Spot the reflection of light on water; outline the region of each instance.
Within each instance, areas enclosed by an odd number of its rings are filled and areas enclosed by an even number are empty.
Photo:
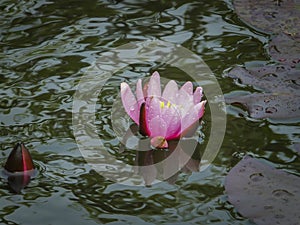
[[[300,142],[300,135],[299,137],[300,132],[300,128],[299,126],[285,125],[279,124],[281,125],[269,125],[269,126],[272,130],[274,133],[282,135],[286,135],[288,140],[291,140],[293,142]]]

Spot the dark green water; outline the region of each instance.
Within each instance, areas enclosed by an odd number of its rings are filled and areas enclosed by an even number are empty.
[[[19,196],[10,192],[4,178],[0,184],[0,224],[87,224],[252,224],[245,218],[241,217],[227,201],[223,185],[226,174],[240,159],[243,155],[249,153],[265,159],[274,166],[299,174],[299,160],[291,145],[300,140],[298,124],[264,120],[256,121],[240,116],[245,111],[229,106],[228,111],[226,135],[221,149],[213,164],[203,172],[190,174],[181,174],[174,185],[163,182],[151,187],[132,187],[115,184],[96,173],[85,161],[77,147],[72,129],[72,102],[76,87],[87,68],[95,62],[99,54],[117,46],[135,41],[152,40],[156,39],[180,44],[202,57],[217,77],[224,94],[228,94],[234,91],[249,91],[248,87],[237,87],[230,78],[223,78],[224,71],[247,62],[253,65],[270,61],[265,47],[269,37],[257,32],[240,21],[232,9],[230,2],[222,1],[105,1],[0,1],[0,32],[0,162],[3,164],[17,140],[24,141],[31,152],[39,173]],[[146,65],[133,66],[119,75],[112,81],[116,87],[126,78],[143,77],[157,65],[150,63]],[[102,106],[113,101],[112,96],[117,95],[108,85],[99,101]],[[109,112],[103,111],[96,116],[102,120],[109,120]],[[112,152],[118,144],[114,139],[110,144]],[[111,135],[109,128],[99,135]],[[169,68],[159,68],[167,72]]]

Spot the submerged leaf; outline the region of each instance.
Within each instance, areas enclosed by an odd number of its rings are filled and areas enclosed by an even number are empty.
[[[234,0],[233,3],[236,11],[239,17],[246,23],[264,32],[269,33],[285,33],[290,35],[296,38],[300,38],[300,22],[299,3],[295,0],[280,0],[276,1],[270,0]]]
[[[300,220],[299,210],[300,206],[300,178],[296,176],[271,167],[262,163],[258,160],[247,156],[234,167],[230,171],[225,180],[225,189],[228,195],[229,202],[234,205],[239,213],[255,222],[255,223],[264,225],[267,224],[281,224],[298,225]]]
[[[296,118],[300,118],[300,95],[283,94],[277,95],[279,94],[261,94],[255,93],[257,94],[253,94],[244,96],[228,97],[226,98],[226,102],[230,104],[239,103],[246,106],[251,117],[256,119],[273,118],[277,119]]]
[[[251,68],[247,69],[240,67],[236,67],[229,72],[227,76],[237,79],[243,84],[247,85],[251,85],[255,88],[262,89],[263,91],[275,93],[295,93],[299,92],[300,88],[300,70],[295,69],[290,67],[286,65],[270,65],[272,66],[267,66]]]
[[[291,37],[285,34],[279,34],[272,39],[269,45],[269,53],[271,57],[275,60],[280,62],[286,64],[293,66],[293,67],[300,63],[300,40],[294,39]]]

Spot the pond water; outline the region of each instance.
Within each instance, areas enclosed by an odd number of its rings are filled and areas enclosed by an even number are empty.
[[[291,121],[274,121],[266,119],[252,120],[243,109],[227,105],[227,125],[225,137],[219,153],[213,163],[203,172],[181,173],[173,183],[163,182],[147,187],[141,186],[125,186],[109,180],[97,173],[82,157],[73,134],[72,118],[73,96],[80,80],[87,70],[97,59],[100,54],[118,46],[136,41],[159,40],[179,44],[200,56],[214,73],[225,95],[242,92],[253,92],[252,87],[237,85],[231,78],[223,76],[225,72],[237,65],[260,65],[270,62],[266,47],[270,37],[253,29],[242,22],[237,16],[230,1],[194,1],[133,1],[129,0],[69,1],[21,1],[3,0],[0,5],[1,9],[0,22],[0,97],[0,163],[4,164],[11,150],[17,141],[23,141],[31,153],[38,172],[21,194],[15,194],[10,191],[5,179],[1,177],[0,190],[0,224],[11,224],[109,224],[253,224],[248,219],[241,216],[228,201],[224,188],[224,179],[229,170],[247,153],[263,159],[271,165],[299,175],[300,162],[292,143],[300,142],[299,122]],[[127,67],[117,74],[107,83],[98,99],[97,123],[99,134],[104,140],[109,152],[125,162],[130,162],[135,155],[116,153],[120,145],[111,128],[102,123],[110,123],[110,107],[119,93],[118,89],[121,82],[147,76],[156,69],[163,75],[171,72],[178,81],[187,80],[178,69],[155,62]],[[206,143],[209,132],[209,111],[203,119],[203,133],[201,146]]]

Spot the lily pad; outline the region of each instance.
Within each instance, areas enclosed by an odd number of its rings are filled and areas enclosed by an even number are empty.
[[[294,67],[299,63],[300,63],[300,40],[294,39],[290,36],[285,34],[280,34],[274,37],[273,37],[269,45],[269,53],[270,55],[273,59],[282,63],[290,65]]]
[[[239,17],[246,23],[261,31],[272,34],[277,33],[285,33],[290,35],[296,38],[300,38],[300,15],[299,2],[296,0],[234,0],[233,3],[236,11]]]
[[[252,118],[259,119],[272,118],[277,119],[300,118],[300,95],[284,94],[266,94],[256,93],[250,95],[231,97],[227,97],[226,100],[227,103],[232,104],[236,103],[246,106],[249,113]]]
[[[300,178],[296,176],[274,168],[264,164],[258,160],[247,156],[231,169],[225,180],[225,189],[227,193],[229,202],[234,205],[238,212],[244,216],[250,219],[259,225],[272,224],[295,225],[299,225],[300,217],[299,211],[300,205]]]
[[[254,86],[256,88],[261,89],[266,92],[277,93],[286,93],[291,94],[299,92],[300,88],[300,70],[291,67],[287,65],[272,65],[270,66],[256,67],[247,69],[240,67],[236,67],[229,72],[227,76],[236,79],[238,79],[241,84],[250,85]]]

